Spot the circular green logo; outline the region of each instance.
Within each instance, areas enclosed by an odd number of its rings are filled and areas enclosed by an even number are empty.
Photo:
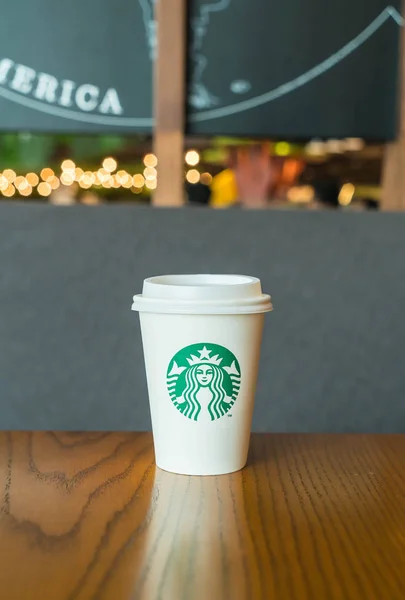
[[[213,421],[225,415],[232,407],[237,399],[241,382],[241,372],[238,360],[232,352],[220,345],[207,343],[189,345],[177,352],[170,362],[167,371],[167,384],[169,395],[176,409],[186,417],[194,421],[209,420]]]

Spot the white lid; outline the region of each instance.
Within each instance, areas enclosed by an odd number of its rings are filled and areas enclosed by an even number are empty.
[[[270,296],[262,293],[260,280],[253,277],[238,275],[189,274],[191,275],[167,275],[149,278],[144,280],[142,295],[135,295],[133,299],[132,310],[144,312],[182,314],[250,314],[267,312],[272,310],[272,306]]]

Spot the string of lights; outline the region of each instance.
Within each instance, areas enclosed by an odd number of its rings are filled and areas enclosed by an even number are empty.
[[[140,193],[145,190],[152,191],[156,189],[158,180],[158,159],[154,154],[148,153],[143,158],[144,169],[142,173],[130,173],[124,169],[118,169],[118,163],[116,159],[110,156],[103,159],[101,167],[94,171],[84,170],[71,159],[63,160],[60,166],[60,171],[58,175],[51,167],[44,167],[39,173],[29,172],[24,175],[19,175],[12,169],[6,169],[0,173],[0,194],[5,197],[12,197],[16,195],[28,197],[34,194],[44,197],[50,196],[52,192],[62,186],[70,187],[74,184],[85,190],[92,188],[118,189],[125,188],[134,193]],[[200,154],[195,150],[188,150],[185,154],[185,162],[188,168],[185,172],[185,179],[190,183],[196,183],[200,181],[206,185],[210,185],[213,177],[208,173],[200,173],[196,167],[200,161]]]

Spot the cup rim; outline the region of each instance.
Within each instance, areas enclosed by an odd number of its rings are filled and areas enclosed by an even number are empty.
[[[260,284],[259,278],[244,275],[232,274],[206,274],[200,273],[198,274],[174,274],[154,276],[145,279],[143,283],[161,286],[186,287],[208,287],[244,285]]]
[[[148,278],[144,280],[142,294],[134,296],[132,310],[143,312],[187,314],[245,314],[269,312],[272,308],[270,296],[263,294],[260,280],[255,277],[243,275],[223,274],[181,274],[177,275],[162,275]]]

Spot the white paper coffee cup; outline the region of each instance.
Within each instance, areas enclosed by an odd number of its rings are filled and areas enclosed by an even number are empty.
[[[271,297],[262,293],[260,281],[253,277],[234,275],[168,275],[145,279],[142,294],[134,296],[132,309],[140,312],[140,318],[157,466],[167,471],[190,475],[217,475],[237,471],[246,465],[263,326],[264,313],[272,310]]]

